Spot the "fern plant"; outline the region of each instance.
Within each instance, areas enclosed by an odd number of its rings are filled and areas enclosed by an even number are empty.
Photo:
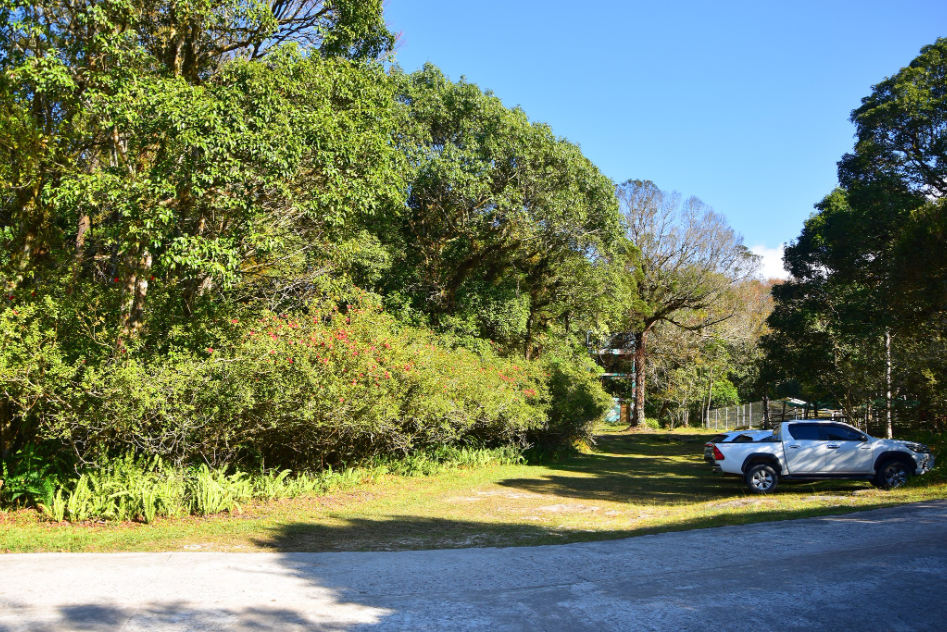
[[[45,517],[56,522],[60,522],[64,520],[66,508],[66,502],[63,498],[63,488],[59,487],[55,492],[49,504],[43,503],[39,503],[39,508]]]

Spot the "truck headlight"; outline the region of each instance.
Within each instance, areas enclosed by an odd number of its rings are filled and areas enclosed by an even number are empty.
[[[922,453],[931,453],[929,446],[920,443],[912,442],[906,442],[905,446],[913,452]]]

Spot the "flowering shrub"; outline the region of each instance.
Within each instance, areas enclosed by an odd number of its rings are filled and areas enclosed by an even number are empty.
[[[247,434],[245,441],[266,460],[299,467],[354,461],[379,455],[406,454],[426,447],[471,442],[487,445],[522,443],[527,432],[544,424],[545,399],[539,394],[544,391],[536,370],[527,370],[494,356],[482,357],[465,350],[444,348],[430,332],[401,326],[377,309],[353,306],[343,314],[333,310],[314,310],[304,315],[263,315],[244,324],[234,325],[234,335],[224,348],[216,349],[212,363],[253,388],[253,404],[244,410],[241,426]]]
[[[342,308],[314,306],[306,313],[278,314],[264,312],[218,319],[210,339],[203,339],[197,349],[150,352],[141,348],[123,349],[85,364],[85,357],[67,361],[59,357],[44,373],[33,370],[28,410],[8,401],[37,428],[37,439],[56,439],[85,460],[127,453],[161,456],[178,465],[205,462],[215,466],[230,463],[309,470],[364,462],[376,458],[402,457],[441,446],[485,446],[568,443],[583,436],[588,425],[604,412],[607,400],[588,368],[571,364],[503,359],[488,349],[478,353],[450,346],[428,330],[404,326],[375,306],[365,303]],[[52,332],[44,343],[50,358],[57,345]],[[7,352],[26,353],[21,346],[7,345]],[[20,367],[31,365],[28,358],[16,356]]]

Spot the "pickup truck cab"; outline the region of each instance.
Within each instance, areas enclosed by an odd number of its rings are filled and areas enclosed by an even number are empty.
[[[891,489],[903,486],[909,476],[924,474],[934,466],[934,457],[928,447],[920,443],[873,438],[850,426],[831,420],[799,420],[781,423],[775,428],[771,437],[753,443],[717,443],[714,447],[714,470],[727,474],[741,476],[751,493],[773,493],[781,480],[819,480],[834,479],[867,480],[877,487]]]

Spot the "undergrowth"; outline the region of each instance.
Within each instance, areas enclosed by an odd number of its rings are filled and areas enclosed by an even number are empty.
[[[353,467],[317,472],[293,472],[287,469],[250,472],[231,468],[212,468],[205,464],[189,467],[175,467],[157,457],[145,458],[128,455],[98,467],[89,467],[77,476],[46,484],[35,489],[33,494],[21,492],[0,495],[6,506],[34,506],[49,520],[78,522],[92,520],[153,522],[157,517],[173,518],[189,515],[203,515],[238,511],[243,503],[320,495],[349,488],[387,475],[426,476],[453,469],[525,462],[521,451],[511,446],[496,448],[443,447],[398,458],[375,458]],[[13,481],[11,488],[21,490],[24,486]]]

